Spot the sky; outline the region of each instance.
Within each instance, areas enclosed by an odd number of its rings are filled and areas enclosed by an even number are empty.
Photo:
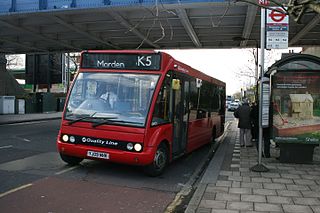
[[[238,92],[243,88],[244,89],[251,84],[254,84],[254,77],[242,76],[239,72],[251,69],[254,76],[255,63],[254,65],[254,57],[251,51],[257,51],[251,48],[252,49],[208,49],[186,50],[160,50],[168,53],[176,59],[204,73],[222,81],[226,82],[226,91],[227,95],[232,95]],[[269,67],[275,62],[280,59],[282,53],[288,53],[290,49],[285,49],[281,50],[277,50],[265,51],[265,68]],[[290,48],[296,53],[301,52],[301,48]],[[259,53],[260,55],[260,48]]]

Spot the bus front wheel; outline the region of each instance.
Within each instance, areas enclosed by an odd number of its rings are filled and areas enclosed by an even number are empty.
[[[145,167],[144,170],[146,174],[153,177],[158,176],[163,173],[167,165],[169,160],[168,153],[168,149],[166,145],[162,143],[163,144],[160,144],[155,154],[153,162]]]
[[[80,158],[66,155],[60,153],[60,156],[63,161],[70,165],[75,166],[73,165],[77,165],[84,159]]]

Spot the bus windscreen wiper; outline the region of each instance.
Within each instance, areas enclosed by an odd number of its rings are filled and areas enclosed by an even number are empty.
[[[86,116],[81,117],[77,119],[69,121],[68,124],[69,125],[71,125],[77,122],[84,120],[88,118],[93,118],[93,116],[98,112],[94,112],[93,114]]]
[[[102,122],[92,124],[93,129],[94,128],[98,126],[110,123],[121,123],[136,124],[144,124],[141,122],[135,122],[129,121],[119,120],[115,120],[111,118],[111,119],[106,120]]]

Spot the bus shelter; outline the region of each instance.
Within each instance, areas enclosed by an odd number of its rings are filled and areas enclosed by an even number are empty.
[[[280,156],[279,158],[281,162],[298,163],[307,163],[313,161],[313,153],[315,146],[318,146],[320,142],[320,58],[311,55],[301,54],[288,54],[280,60],[273,64],[268,70],[266,74],[270,79],[271,96],[270,96],[272,128],[272,139],[280,146]]]

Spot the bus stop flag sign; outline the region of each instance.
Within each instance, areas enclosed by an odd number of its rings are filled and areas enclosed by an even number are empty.
[[[270,2],[268,1],[270,0],[260,0],[258,1],[259,5],[268,6]]]
[[[288,47],[288,35],[289,23],[289,19],[288,15],[286,15],[284,10],[280,7],[271,7],[271,8],[267,10],[266,29],[266,49],[287,49]],[[279,11],[283,11],[283,13],[281,12]]]

